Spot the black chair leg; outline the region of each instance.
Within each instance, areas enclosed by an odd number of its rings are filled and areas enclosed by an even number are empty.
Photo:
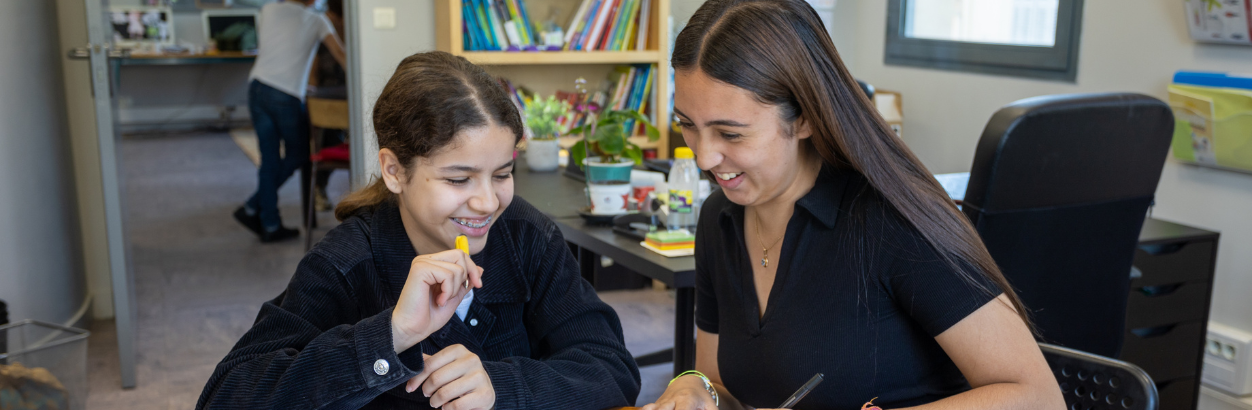
[[[311,175],[317,170],[317,162],[310,161],[309,170],[310,177],[305,181],[304,188],[307,192],[303,199],[304,211],[305,221],[304,219],[305,235],[305,251],[308,252],[311,248],[312,244],[313,230],[315,227],[316,214],[315,203],[316,178]]]

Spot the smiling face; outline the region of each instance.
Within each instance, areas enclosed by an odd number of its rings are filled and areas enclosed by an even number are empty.
[[[811,134],[808,127],[798,120],[789,124],[782,119],[778,108],[758,102],[750,91],[717,81],[698,70],[680,70],[675,73],[675,114],[679,117],[684,141],[695,153],[698,167],[713,173],[729,200],[739,205],[750,206],[767,204],[777,199],[792,197],[784,194],[802,184],[801,174],[813,165],[813,156],[802,145]]]
[[[425,157],[416,157],[408,170],[402,166],[391,150],[382,148],[379,155],[384,180],[389,190],[397,194],[405,230],[416,250],[422,255],[455,248],[455,237],[462,234],[468,237],[471,254],[477,254],[484,248],[490,228],[511,202],[514,188],[512,176],[514,164],[513,155],[516,136],[509,128],[493,124],[459,131],[449,145]]]

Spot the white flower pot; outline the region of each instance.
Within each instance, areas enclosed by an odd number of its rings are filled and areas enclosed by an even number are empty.
[[[527,142],[526,158],[527,164],[530,170],[536,172],[549,172],[557,170],[559,165],[559,155],[560,147],[557,140],[537,140],[533,139]]]

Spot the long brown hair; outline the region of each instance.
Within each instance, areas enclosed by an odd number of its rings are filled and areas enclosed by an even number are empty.
[[[425,157],[449,145],[461,130],[490,125],[506,126],[515,134],[515,142],[520,142],[523,132],[520,114],[499,84],[481,68],[458,56],[436,51],[411,55],[402,61],[378,98],[373,111],[373,124],[379,147],[390,149],[405,167],[406,175],[410,175],[412,162],[419,157]],[[335,208],[335,217],[342,222],[362,208],[371,207],[394,198],[394,194],[388,190],[381,178],[376,178],[369,186],[348,195]]]
[[[760,102],[777,107],[787,125],[801,118],[812,128],[811,144],[825,163],[835,167],[854,170],[865,177],[872,189],[910,224],[967,283],[994,296],[996,290],[1004,293],[1027,326],[1032,327],[1028,313],[986,249],[977,233],[926,168],[884,121],[843,64],[817,13],[804,0],[708,0],[697,10],[677,37],[671,62],[676,71],[699,70],[713,79],[752,92]],[[996,284],[999,289],[987,289],[963,267],[972,267]]]

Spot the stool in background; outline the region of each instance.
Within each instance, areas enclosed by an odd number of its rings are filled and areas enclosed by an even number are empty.
[[[347,100],[343,98],[325,98],[313,97],[311,93],[307,100],[310,125],[310,163],[302,170],[301,181],[303,219],[306,251],[312,247],[312,229],[316,227],[316,216],[314,195],[316,179],[313,175],[320,170],[350,169],[348,143],[327,147],[321,147],[321,133],[323,129],[338,129],[346,131],[349,127],[349,113]]]

